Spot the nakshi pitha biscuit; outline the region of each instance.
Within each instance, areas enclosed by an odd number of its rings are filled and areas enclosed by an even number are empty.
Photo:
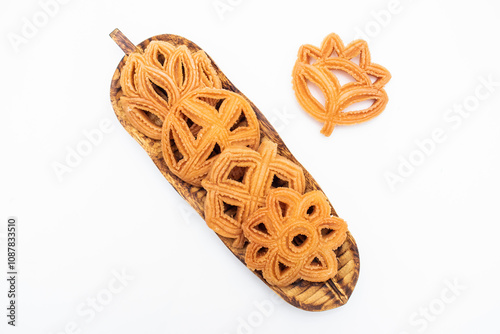
[[[299,50],[297,60],[293,69],[292,78],[293,87],[297,99],[302,108],[314,118],[324,123],[321,133],[327,136],[331,135],[335,125],[350,125],[363,122],[375,117],[383,111],[388,101],[388,97],[383,87],[390,80],[391,76],[387,69],[377,64],[371,62],[370,53],[366,42],[362,40],[356,40],[345,47],[338,35],[332,33],[325,38],[320,48],[310,45],[302,45]],[[324,105],[315,98],[309,89],[308,82],[315,84],[321,91],[325,98]],[[362,110],[348,111],[343,111],[353,104],[368,100],[373,100],[372,105]],[[352,77],[355,81],[341,85],[333,70],[343,71]],[[351,59],[359,57],[359,65]],[[370,76],[376,77],[373,83]]]
[[[324,194],[320,191],[312,191],[303,195],[291,189],[279,188],[271,191],[267,197],[265,207],[259,209],[243,222],[242,226],[245,236],[249,241],[246,251],[245,260],[248,267],[254,270],[260,270],[268,283],[280,286],[287,286],[301,279],[313,282],[322,282],[334,278],[338,270],[337,258],[334,251],[343,244],[346,238],[347,225],[342,219],[331,215],[329,205]]]
[[[303,194],[305,187],[305,179],[302,169],[291,161],[277,154],[277,145],[265,139],[257,151],[244,147],[235,146],[226,149],[214,163],[210,172],[206,179],[202,181],[203,188],[207,189],[207,197],[205,201],[205,219],[209,227],[217,233],[226,237],[234,239],[233,246],[239,248],[243,247],[245,240],[241,226],[252,213],[265,204],[266,197],[272,188],[283,187],[288,187]]]
[[[163,156],[167,165],[173,173],[186,182],[201,187],[201,181],[205,178],[217,156],[227,148],[234,145],[257,149],[260,142],[259,122],[251,106],[244,98],[237,94],[226,90],[206,88],[194,91],[181,100],[169,114],[163,124],[162,147]]]
[[[201,50],[193,54],[184,46],[174,46],[170,43],[159,41],[151,42],[143,53],[135,52],[129,55],[120,77],[120,83],[123,94],[120,101],[131,123],[140,131],[149,137],[155,139],[160,139],[162,123],[172,107],[184,96],[194,90],[205,87],[220,88],[221,84],[205,53]]]

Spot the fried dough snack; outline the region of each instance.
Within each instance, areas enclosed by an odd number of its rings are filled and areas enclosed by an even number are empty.
[[[204,51],[199,51],[193,54],[184,46],[175,47],[169,43],[160,41],[152,41],[142,53],[137,52],[129,55],[120,78],[120,82],[124,95],[119,99],[128,119],[134,127],[147,136],[156,140],[161,139],[161,131],[162,125],[171,108],[185,95],[196,89],[206,87],[221,88],[221,82]]]
[[[234,238],[233,246],[239,248],[243,247],[245,239],[241,226],[250,215],[260,207],[264,206],[268,193],[272,188],[283,187],[288,187],[300,193],[305,191],[305,178],[301,168],[287,159],[277,154],[277,145],[265,138],[257,151],[242,146],[232,146],[223,151],[213,164],[207,178],[202,181],[202,185],[207,191],[205,203],[205,219],[209,227],[219,234],[229,238]]]
[[[218,154],[233,145],[247,146],[252,149],[257,149],[260,142],[259,122],[250,104],[238,94],[225,90],[209,88],[205,88],[191,93],[179,101],[167,117],[163,125],[162,140],[162,151],[166,164],[172,172],[186,182],[196,186],[201,186],[201,181],[205,178]]]
[[[331,135],[335,125],[350,125],[366,121],[380,114],[384,109],[388,101],[388,97],[383,87],[392,78],[387,69],[377,64],[371,63],[369,50],[366,42],[362,40],[355,40],[345,47],[338,35],[332,33],[325,38],[320,48],[310,45],[302,45],[299,50],[298,57],[293,70],[292,77],[293,86],[297,100],[304,110],[308,112],[312,117],[324,123],[321,133],[327,136]],[[325,98],[325,105],[321,104],[311,93],[307,85],[308,80],[320,88]],[[367,100],[375,100],[371,106],[362,110],[343,112],[346,108],[355,103]],[[355,82],[350,82],[341,86],[338,79],[332,71],[334,70],[344,71],[355,79]],[[359,65],[350,60],[359,56]],[[372,83],[370,76],[377,77],[376,81]]]
[[[269,284],[280,286],[287,286],[299,279],[315,282],[322,282],[334,277],[337,272],[338,265],[334,250],[341,246],[346,239],[347,225],[342,219],[330,215],[330,207],[324,194],[319,191],[313,191],[302,195],[293,189],[279,188],[271,191],[267,197],[265,207],[259,209],[243,222],[242,227],[245,236],[249,241],[246,251],[245,260],[248,267],[253,270],[260,270]]]

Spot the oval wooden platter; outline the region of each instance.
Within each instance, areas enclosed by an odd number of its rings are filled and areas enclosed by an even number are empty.
[[[351,295],[358,279],[360,264],[358,250],[353,237],[348,231],[346,241],[335,251],[338,261],[338,273],[334,278],[322,283],[316,283],[300,280],[289,286],[283,287],[277,287],[268,284],[259,272],[254,272],[259,278],[287,302],[301,309],[309,311],[322,311],[338,307],[346,303]],[[175,45],[186,45],[192,53],[202,49],[189,40],[180,36],[168,34],[155,36],[148,39],[136,46],[127,39],[118,29],[109,34],[126,54],[120,62],[113,76],[110,90],[111,102],[118,119],[127,132],[143,147],[166,179],[170,182],[175,190],[204,218],[204,202],[207,192],[202,188],[189,185],[170,172],[162,157],[160,141],[148,138],[137,130],[128,122],[119,102],[122,92],[120,84],[120,77],[122,69],[127,59],[127,55],[133,52],[142,52],[150,42],[156,40],[165,41]],[[314,190],[321,190],[319,185],[294,157],[270,123],[254,104],[243,95],[229,80],[210,57],[209,57],[221,80],[223,89],[238,93],[250,103],[258,118],[261,130],[261,139],[267,138],[278,144],[278,153],[292,161],[303,168],[306,181],[306,192]],[[244,264],[245,249],[232,248],[232,240],[216,234],[233,254]],[[330,204],[333,215],[337,216],[336,212]]]

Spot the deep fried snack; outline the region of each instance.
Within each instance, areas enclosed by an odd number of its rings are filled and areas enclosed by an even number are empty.
[[[173,173],[186,182],[196,186],[201,186],[202,179],[206,177],[213,162],[220,153],[230,146],[235,145],[246,146],[254,150],[258,148],[260,141],[259,123],[251,105],[240,95],[226,90],[205,88],[193,92],[183,98],[168,115],[163,125],[162,140],[162,151],[165,162]]]
[[[298,57],[293,70],[292,81],[296,97],[303,109],[316,119],[324,123],[321,133],[330,137],[335,125],[350,125],[366,121],[380,114],[384,109],[388,101],[388,97],[383,87],[392,78],[387,69],[377,64],[371,63],[369,50],[366,42],[362,40],[355,40],[345,47],[338,35],[332,33],[325,38],[320,48],[310,45],[302,45],[299,50]],[[308,80],[320,88],[325,98],[325,105],[321,104],[311,93],[307,85]],[[366,100],[374,100],[373,104],[366,109],[346,112],[342,111],[351,105]],[[341,86],[338,79],[332,71],[336,70],[344,71],[356,80]],[[350,60],[359,56],[359,65]],[[374,82],[370,80],[370,75],[377,78]]]
[[[262,141],[258,151],[239,146],[233,146],[226,149],[214,163],[206,179],[202,181],[202,185],[207,191],[207,196],[205,202],[205,219],[209,227],[220,235],[230,238],[234,238],[233,247],[242,248],[245,240],[241,226],[250,215],[260,207],[264,206],[268,193],[272,188],[285,187],[293,189],[303,194],[305,188],[305,178],[301,168],[289,160],[277,154],[277,145],[266,139]]]
[[[160,41],[152,41],[142,53],[135,52],[129,55],[120,78],[120,83],[124,94],[120,100],[122,107],[126,113],[128,119],[134,127],[147,136],[153,139],[161,139],[161,127],[170,109],[184,96],[194,90],[205,87],[221,88],[221,83],[214,68],[205,53],[201,51],[192,54],[186,46],[175,47],[169,43]]]
[[[246,249],[245,262],[250,269],[262,271],[263,276],[270,284],[280,286],[287,286],[299,279],[315,282],[322,282],[332,278],[336,275],[338,266],[334,250],[341,246],[346,239],[347,225],[342,219],[330,215],[330,207],[324,194],[320,191],[313,191],[303,195],[291,189],[273,189],[269,194],[266,201],[266,206],[254,212],[242,225],[243,232],[249,243]]]

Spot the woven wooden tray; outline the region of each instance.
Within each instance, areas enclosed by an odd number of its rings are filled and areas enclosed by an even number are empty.
[[[360,266],[358,250],[354,239],[348,231],[346,242],[335,251],[339,262],[337,275],[332,279],[322,283],[313,283],[301,280],[287,287],[279,287],[268,285],[259,272],[254,272],[259,278],[286,301],[292,305],[307,311],[322,311],[338,307],[346,303],[352,293],[358,279]],[[162,157],[160,141],[151,139],[147,137],[131,126],[118,102],[122,94],[120,83],[120,75],[129,53],[143,51],[151,41],[157,40],[169,42],[174,45],[186,45],[192,53],[202,49],[189,40],[179,36],[168,34],[155,36],[148,39],[136,46],[127,39],[117,28],[110,35],[126,54],[120,62],[113,76],[110,90],[111,102],[118,119],[125,129],[146,151],[163,175],[183,198],[204,218],[204,202],[207,192],[202,188],[192,186],[186,183],[170,172]],[[245,97],[229,80],[210,57],[209,57],[222,83],[222,88],[239,94],[249,102],[256,114],[260,124],[261,134],[261,139],[266,138],[278,144],[278,154],[284,156],[303,168],[306,182],[306,192],[321,189],[317,183],[295,158],[288,149],[276,131],[265,117],[254,104]],[[245,250],[231,247],[233,240],[217,235],[232,253],[244,264]],[[331,204],[332,215],[337,215]]]

